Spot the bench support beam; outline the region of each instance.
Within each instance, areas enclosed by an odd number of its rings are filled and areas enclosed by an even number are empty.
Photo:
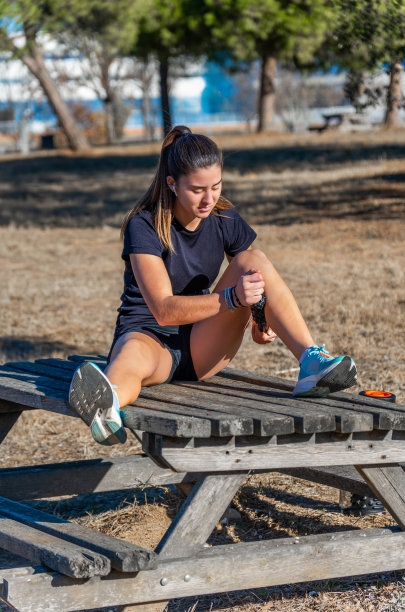
[[[174,598],[244,589],[251,589],[276,585],[325,579],[405,568],[404,550],[405,544],[405,532],[394,533],[387,529],[369,529],[336,533],[212,547],[185,558],[163,560],[156,570],[143,571],[131,576],[113,572],[106,578],[95,578],[79,583],[65,576],[43,572],[37,568],[19,568],[15,570],[2,570],[3,582],[0,588],[0,595],[21,612],[60,612],[109,606],[129,606],[130,602],[142,604],[138,609],[145,610],[148,602],[160,602]]]
[[[402,530],[405,530],[405,473],[401,466],[395,464],[388,466],[356,466],[357,470],[398,523]]]

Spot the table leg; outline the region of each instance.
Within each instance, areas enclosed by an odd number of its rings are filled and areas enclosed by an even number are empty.
[[[6,437],[15,424],[22,413],[22,411],[16,411],[12,412],[0,414],[0,443],[3,442]]]
[[[233,473],[229,474],[214,474],[201,476],[180,509],[169,528],[156,549],[160,558],[181,557],[191,555],[205,543],[246,477],[246,473]],[[167,605],[168,601],[126,606],[119,610],[138,612],[161,612]]]
[[[401,466],[397,464],[387,466],[369,465],[355,466],[357,470],[377,496],[383,503],[386,508],[398,523],[402,530],[405,530],[405,472]]]

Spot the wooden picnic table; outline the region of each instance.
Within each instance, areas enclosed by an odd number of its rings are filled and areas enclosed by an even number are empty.
[[[123,409],[123,423],[141,439],[143,454],[18,468],[3,467],[0,471],[0,563],[0,596],[20,611],[67,611],[114,606],[137,606],[148,611],[155,601],[160,609],[171,598],[354,575],[405,568],[405,473],[400,464],[405,462],[405,406],[347,393],[336,393],[327,398],[293,398],[291,394],[294,382],[227,368],[206,382],[178,382],[143,389],[136,403]],[[398,523],[398,528],[360,530],[208,547],[203,546],[249,473],[279,471],[354,492],[377,496]],[[146,485],[177,484],[188,496],[154,552],[94,531],[22,504],[23,500],[134,488]],[[104,368],[104,356],[72,356],[67,359],[39,359],[34,362],[19,362],[0,365],[0,443],[25,409],[43,409],[74,417],[67,402],[69,384],[75,367],[87,358]]]

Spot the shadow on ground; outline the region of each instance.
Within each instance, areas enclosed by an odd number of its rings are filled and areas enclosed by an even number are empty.
[[[0,338],[0,363],[4,363],[12,361],[25,360],[29,360],[52,356],[56,353],[69,354],[73,352],[77,352],[77,346],[61,341],[52,341],[45,337],[34,337],[4,336]]]
[[[225,150],[225,169],[239,175],[224,180],[224,192],[235,204],[249,222],[285,225],[318,221],[320,216],[327,218],[399,218],[404,212],[403,172],[383,174],[379,176],[359,176],[345,175],[339,179],[313,182],[283,177],[283,171],[308,172],[308,176],[322,170],[334,170],[358,164],[384,160],[397,160],[405,158],[405,145],[395,144],[369,145],[358,143],[308,143],[304,145],[263,147],[241,150]],[[158,159],[157,155],[128,154],[87,157],[67,157],[60,155],[49,157],[34,157],[22,160],[7,160],[0,162],[0,181],[2,185],[0,200],[0,226],[9,224],[62,227],[98,227],[106,224],[119,227],[124,215],[145,191],[149,184]],[[262,174],[271,172],[271,178]]]

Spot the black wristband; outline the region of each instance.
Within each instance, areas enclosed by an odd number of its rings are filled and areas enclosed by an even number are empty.
[[[234,300],[236,303],[238,307],[243,307],[243,305],[239,299],[236,292],[236,286],[233,286],[232,289]]]
[[[255,304],[251,306],[251,310],[253,319],[258,326],[260,331],[263,332],[267,331],[268,327],[266,320],[264,311],[264,307],[266,302],[266,298],[263,293],[261,300]]]

